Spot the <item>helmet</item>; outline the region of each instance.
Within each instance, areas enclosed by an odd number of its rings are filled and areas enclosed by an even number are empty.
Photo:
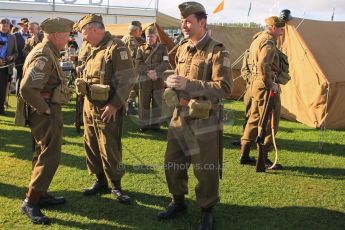
[[[288,21],[292,19],[291,12],[289,9],[286,9],[282,10],[279,17],[281,20]]]

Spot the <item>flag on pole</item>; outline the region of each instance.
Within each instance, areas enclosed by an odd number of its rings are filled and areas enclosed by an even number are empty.
[[[247,17],[249,17],[251,10],[251,6],[252,2],[250,2],[249,8],[248,12]]]
[[[331,17],[331,21],[333,21],[334,20],[335,8],[333,8],[333,12]]]
[[[217,13],[223,10],[224,10],[224,0],[222,0],[220,4],[214,9],[213,14]]]

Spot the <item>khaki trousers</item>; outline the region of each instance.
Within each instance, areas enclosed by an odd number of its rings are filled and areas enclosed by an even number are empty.
[[[249,113],[249,117],[241,140],[243,144],[247,144],[251,142],[255,141],[258,134],[258,125],[260,120],[263,115],[264,107],[266,103],[268,90],[266,89],[261,77],[256,75],[250,87],[251,101],[251,105]],[[276,134],[279,126],[281,103],[280,102],[280,95],[281,94],[277,93],[274,98],[274,105],[273,109],[274,119],[274,130]],[[269,150],[272,146],[272,138],[271,119],[270,119],[266,128],[266,137],[264,143],[265,150]]]
[[[197,202],[202,208],[208,208],[213,206],[219,202],[219,175],[218,171],[219,163],[219,158],[218,129],[219,131],[218,119],[215,114],[207,119],[192,119],[185,116],[186,111],[178,112],[176,108],[169,127],[168,134],[168,142],[165,157],[165,173],[169,191],[172,195],[184,195],[188,193],[188,178],[187,171],[190,165],[193,164],[193,171],[198,181],[195,190]]]
[[[97,107],[93,106],[91,102],[85,97],[84,104],[84,112],[83,116],[84,122],[84,147],[86,152],[87,162],[87,166],[90,174],[100,174],[105,173],[108,179],[114,181],[120,180],[124,174],[124,170],[122,166],[122,147],[121,143],[122,127],[122,120],[123,118],[122,109],[118,110],[117,112],[115,121],[112,120],[108,123],[104,123],[101,119],[101,113]]]
[[[62,133],[63,124],[63,120],[61,110],[61,106],[57,104],[51,104],[50,107],[51,111],[51,115],[38,114],[35,110],[30,116],[30,126],[32,135],[36,142],[36,151],[33,160],[33,167],[31,179],[29,186],[36,191],[45,192],[47,191],[55,173],[58,167],[61,155]]]

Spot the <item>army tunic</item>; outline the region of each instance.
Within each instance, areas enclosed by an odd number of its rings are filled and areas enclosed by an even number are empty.
[[[147,44],[143,45],[139,47],[137,55],[136,60],[137,71],[139,75],[140,95],[139,120],[141,127],[157,124],[157,126],[160,122],[162,107],[162,100],[164,87],[164,83],[162,77],[162,73],[169,68],[167,49],[164,44],[157,43],[155,47],[152,47]],[[150,79],[147,75],[148,70],[155,70],[157,74],[158,79],[154,80]],[[152,110],[152,118],[150,122],[150,113]]]
[[[203,119],[190,118],[188,115],[188,108],[184,106],[178,106],[175,110],[169,126],[168,135],[168,142],[165,157],[165,172],[169,190],[174,195],[183,195],[188,193],[187,181],[188,182],[187,170],[190,164],[193,163],[194,174],[198,181],[195,191],[198,204],[203,208],[209,208],[216,204],[219,200],[219,179],[218,175],[219,147],[219,130],[222,125],[219,118],[219,111],[215,109],[211,110],[209,118]],[[220,42],[213,49],[212,57],[208,65],[206,79],[203,79],[203,75],[207,49],[212,39],[207,34],[194,46],[188,42],[181,45],[178,49],[176,56],[176,74],[188,78],[185,90],[179,92],[180,97],[187,100],[195,98],[207,98],[214,104],[218,103],[221,98],[226,98],[230,97],[231,91],[232,79],[229,53]]]
[[[122,40],[128,48],[130,52],[133,62],[134,67],[138,49],[140,46],[145,44],[145,39],[141,38],[143,37],[137,38],[133,37],[135,36],[129,35],[127,35],[123,37]],[[140,84],[136,83],[130,93],[129,98],[130,101],[135,101],[135,99],[138,95],[139,97],[139,85]]]
[[[29,117],[31,133],[35,140],[37,145],[36,152],[33,161],[33,170],[29,187],[37,191],[46,192],[58,167],[61,154],[63,120],[61,110],[61,105],[50,102],[50,100],[53,90],[62,83],[60,78],[65,78],[59,64],[59,52],[50,41],[44,39],[41,43],[34,47],[26,59],[24,64],[23,79],[21,82],[20,93],[25,102],[32,107]],[[52,113],[48,116],[44,113],[49,107]]]
[[[279,58],[277,53],[276,42],[275,38],[267,31],[258,35],[252,43],[250,47],[250,54],[252,65],[252,73],[251,78],[252,78],[249,90],[250,100],[252,101],[250,109],[248,121],[241,139],[243,144],[250,144],[251,141],[254,141],[258,134],[258,124],[263,114],[264,108],[267,98],[267,94],[272,86],[272,84],[275,74],[272,69],[272,65],[279,66]],[[278,91],[274,99],[274,126],[275,132],[277,132],[280,114],[280,94]],[[271,122],[269,120],[264,145],[266,153],[270,149],[272,144]]]
[[[103,61],[105,61],[105,69],[104,84],[109,85],[111,89],[108,101],[104,102],[99,102],[91,100],[90,95],[87,93],[84,103],[84,112],[83,116],[84,122],[84,145],[87,157],[87,164],[89,172],[96,175],[104,173],[112,181],[120,180],[125,171],[119,165],[122,161],[122,149],[121,145],[122,123],[122,108],[124,103],[127,99],[130,91],[136,78],[132,61],[128,48],[121,40],[114,37],[107,31],[105,35],[100,43],[96,47],[92,47],[88,56],[85,62],[85,70],[83,74],[83,78],[89,85],[94,84],[100,84],[100,76]],[[117,110],[115,121],[111,120],[107,123],[103,122],[101,118],[102,111],[99,110],[108,103],[114,106]],[[108,53],[106,53],[108,41],[112,40],[111,46]]]

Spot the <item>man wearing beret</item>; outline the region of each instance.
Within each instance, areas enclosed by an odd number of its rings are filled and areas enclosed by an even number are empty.
[[[158,38],[156,30],[154,26],[145,29],[145,33],[147,42],[138,48],[136,60],[137,70],[139,75],[140,93],[139,119],[140,129],[142,133],[149,129],[158,130],[160,129],[160,125],[162,102],[164,86],[162,74],[165,70],[169,68],[167,49],[165,45],[158,42]],[[153,116],[150,118],[150,113]]]
[[[137,54],[138,49],[141,45],[145,44],[145,39],[143,39],[142,34],[142,26],[141,22],[137,21],[132,21],[129,26],[128,28],[129,32],[129,35],[123,36],[122,40],[128,47],[130,51],[133,62],[134,66],[135,65],[135,61]],[[136,103],[135,102],[137,96],[139,96],[139,85],[140,84],[136,83],[130,93],[127,103],[127,112],[126,110],[127,115],[134,115],[136,114],[135,107]]]
[[[10,34],[10,24],[11,26],[10,20],[6,18],[2,18],[0,21],[0,114],[5,114],[4,106],[6,97],[6,90],[8,83],[11,79],[13,72],[14,61],[15,61],[18,55],[18,52],[16,43],[16,39],[14,35]]]
[[[181,28],[186,41],[177,49],[175,74],[167,78],[166,85],[176,91],[179,101],[176,105],[168,130],[168,142],[165,157],[165,173],[169,191],[174,197],[166,210],[158,214],[158,219],[170,219],[179,214],[185,213],[187,209],[184,196],[188,193],[188,179],[187,170],[192,163],[194,174],[198,181],[195,190],[197,202],[201,209],[201,218],[198,229],[212,229],[214,224],[213,208],[219,201],[219,187],[220,151],[222,147],[220,143],[222,124],[220,99],[229,97],[231,93],[231,84],[232,80],[229,53],[223,45],[210,37],[206,29],[207,17],[205,9],[199,2],[186,2],[179,5],[181,16]]]
[[[60,204],[65,202],[64,197],[53,197],[47,194],[47,191],[59,164],[61,153],[62,135],[63,121],[61,109],[61,104],[68,102],[67,83],[59,63],[60,51],[64,49],[69,37],[69,33],[72,29],[73,21],[63,18],[49,18],[42,22],[41,27],[44,32],[45,39],[35,47],[27,57],[23,69],[23,78],[21,82],[20,93],[25,102],[30,106],[29,113],[29,123],[32,135],[36,142],[37,146],[35,155],[32,164],[33,166],[31,179],[26,197],[22,204],[21,211],[29,217],[33,223],[42,224],[49,224],[50,220],[41,212],[40,208],[47,205]],[[60,99],[65,97],[65,100]]]
[[[265,31],[257,34],[250,46],[249,51],[249,58],[251,62],[251,74],[249,92],[248,92],[251,102],[251,106],[249,110],[249,116],[241,141],[241,149],[240,164],[253,164],[256,160],[249,156],[251,144],[254,141],[258,134],[258,125],[262,117],[267,98],[267,93],[272,89],[276,94],[274,98],[274,117],[275,131],[277,130],[280,116],[280,92],[279,84],[274,80],[275,76],[273,65],[278,66],[276,63],[278,59],[278,51],[276,46],[277,38],[283,34],[284,30],[285,22],[275,16],[265,19],[266,27]],[[270,168],[273,163],[268,158],[268,151],[272,146],[272,142],[271,125],[268,125],[263,148],[265,155],[265,164],[266,168]],[[283,168],[278,163],[273,169],[277,170]]]
[[[105,30],[101,15],[90,14],[84,17],[79,22],[79,27],[85,40],[88,42],[91,47],[90,54],[85,61],[85,68],[83,74],[83,81],[78,84],[77,90],[86,95],[84,102],[84,145],[87,157],[87,166],[90,173],[96,175],[97,179],[95,183],[88,189],[84,190],[84,195],[93,195],[108,191],[108,178],[112,185],[111,193],[121,203],[129,205],[131,201],[130,197],[124,194],[121,187],[121,179],[124,174],[124,170],[121,166],[122,162],[122,149],[121,142],[123,111],[124,105],[127,99],[136,77],[130,52],[125,44]]]

